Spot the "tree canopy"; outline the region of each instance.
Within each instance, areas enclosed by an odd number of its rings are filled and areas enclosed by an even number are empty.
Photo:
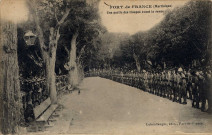
[[[164,62],[169,68],[173,68],[175,66],[191,67],[194,61],[199,61],[199,67],[208,65],[209,61],[211,44],[211,1],[191,1],[186,4],[182,7],[175,8],[175,9],[166,13],[165,17],[159,24],[155,26],[150,30],[146,32],[139,32],[131,36],[126,40],[122,42],[120,50],[117,50],[117,56],[119,53],[119,57],[115,56],[114,59],[118,59],[115,61],[121,61],[122,63],[119,63],[119,65],[123,65],[123,63],[128,63],[130,65],[135,67],[135,62],[133,57],[133,53],[137,54],[139,58],[140,63],[143,68],[148,68],[150,65],[153,69],[158,67],[164,68]]]

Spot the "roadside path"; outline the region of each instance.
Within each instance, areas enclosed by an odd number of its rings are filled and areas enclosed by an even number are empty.
[[[200,132],[212,132],[212,115],[207,114],[202,112],[198,109],[192,108],[190,102],[186,105],[179,104],[171,101],[167,99],[159,97],[129,86],[118,83],[113,81],[98,77],[92,77],[88,78],[85,78],[83,82],[80,86],[80,95],[77,90],[69,94],[63,96],[59,102],[64,108],[60,113],[59,111],[60,116],[52,128],[50,128],[45,132],[58,133],[66,133],[70,134],[79,133],[101,133],[107,134],[118,133],[138,133],[160,133],[167,132],[165,133]]]

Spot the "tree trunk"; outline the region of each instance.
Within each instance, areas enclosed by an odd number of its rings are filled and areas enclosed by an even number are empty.
[[[69,70],[69,82],[71,86],[72,84],[72,87],[76,87],[78,84],[78,79],[79,81],[78,76],[78,70],[76,60],[76,40],[78,36],[78,33],[75,33],[72,38],[71,43],[70,59],[69,62],[70,69]]]
[[[0,31],[0,44],[1,46],[0,51],[1,59],[0,57],[1,62],[0,73],[0,89],[1,87],[0,93],[1,97],[0,98],[1,107],[0,108],[1,120],[0,124],[2,133],[5,134],[13,134],[18,132],[18,126],[21,117],[20,112],[21,107],[20,92],[19,70],[18,64],[17,51],[17,25],[10,22],[3,22],[3,20],[1,20]]]
[[[51,58],[49,55],[48,61],[46,63],[46,82],[47,88],[49,92],[52,105],[53,104],[57,104],[57,95],[56,86],[55,79],[56,81],[55,70],[55,66],[56,56],[56,50],[52,50],[53,54],[54,52],[55,54],[54,53]]]
[[[55,28],[50,27],[49,45],[50,46],[46,47],[45,42],[43,31],[41,27],[40,28],[40,23],[38,15],[36,11],[36,6],[35,1],[27,1],[27,5],[28,5],[34,19],[36,25],[36,29],[38,33],[39,45],[40,43],[41,52],[46,68],[46,80],[47,90],[49,91],[52,105],[57,103],[57,94],[55,80],[56,79],[55,75],[55,71],[56,53],[57,47],[60,36],[59,31],[60,31],[60,27],[68,16],[71,9],[70,8],[66,8],[66,10],[61,19],[59,20],[57,20],[57,24],[56,24]]]
[[[133,52],[133,57],[136,63],[136,66],[139,73],[141,69],[141,68],[138,56],[134,53]]]
[[[58,34],[59,30],[59,28],[56,32],[54,28],[51,28],[50,31],[50,35],[49,48],[50,46],[47,57],[45,58],[46,60],[46,81],[47,89],[49,92],[52,105],[53,104],[57,104],[57,96],[56,85],[55,81],[56,81],[55,69],[56,55],[57,45],[60,35]]]
[[[55,28],[50,28],[49,43],[49,47],[47,52],[46,48],[47,48],[45,44],[42,28],[41,29],[40,24],[38,16],[34,10],[34,7],[28,3],[32,11],[31,11],[34,18],[36,24],[36,28],[38,33],[38,37],[41,50],[42,57],[45,64],[46,71],[45,69],[46,75],[46,88],[50,95],[51,103],[52,104],[56,104],[57,102],[57,94],[55,80],[56,79],[55,74],[55,67],[56,55],[57,43],[60,37],[59,31],[60,27],[53,29]]]

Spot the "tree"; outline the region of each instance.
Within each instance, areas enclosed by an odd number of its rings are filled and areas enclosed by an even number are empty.
[[[134,60],[135,60],[137,71],[140,72],[141,70],[141,66],[145,67],[144,66],[146,65],[144,65],[146,61],[146,59],[147,47],[144,38],[145,40],[146,33],[142,32],[138,32],[140,33],[137,33],[133,35],[132,36],[132,46],[133,44],[132,49],[133,49],[132,51]],[[143,65],[140,64],[142,63]]]
[[[119,57],[120,60],[118,61],[123,61],[128,64],[129,64],[131,68],[134,67],[136,68],[139,73],[141,69],[141,62],[145,61],[146,57],[145,55],[146,49],[145,43],[144,40],[145,34],[141,32],[136,34],[135,34],[129,37],[122,41],[121,40],[120,51],[121,55]],[[124,64],[119,63],[122,65]],[[117,52],[118,54],[120,53],[118,52]],[[117,56],[116,58],[118,58]]]
[[[1,108],[1,120],[0,124],[1,126],[1,130],[3,134],[12,134],[17,133],[20,120],[21,117],[20,112],[21,105],[20,96],[20,88],[19,75],[19,71],[17,53],[17,26],[14,22],[10,22],[5,20],[1,18],[0,33],[1,33],[0,38],[1,44],[0,42],[1,62],[1,66],[0,71],[1,75],[0,79],[1,85]]]
[[[89,59],[96,49],[97,48],[96,43],[97,40],[99,35],[104,32],[104,29],[100,23],[99,18],[98,12],[98,8],[96,8],[92,5],[87,4],[85,1],[75,1],[71,3],[71,9],[72,9],[68,17],[68,20],[63,28],[65,29],[62,37],[64,41],[67,41],[65,47],[67,48],[69,55],[68,53],[68,58],[69,58],[66,65],[66,69],[68,70],[69,74],[69,83],[73,86],[71,87],[76,87],[79,83],[79,77],[80,75],[78,70],[80,65]],[[85,61],[83,54],[88,56]]]
[[[181,7],[175,8],[174,10],[167,12],[163,20],[159,24],[155,26],[147,32],[139,32],[131,36],[121,43],[120,49],[115,53],[113,61],[119,65],[128,65],[128,68],[137,68],[138,72],[142,68],[148,68],[149,65],[152,68],[164,68],[165,63],[169,67],[181,66],[188,67],[192,65],[193,60],[196,60],[200,62],[200,66],[204,66],[208,65],[210,56],[211,40],[211,1],[191,1]]]
[[[128,38],[128,34],[122,33],[112,33],[106,32],[100,36],[97,46],[98,49],[96,53],[96,58],[97,64],[94,65],[98,65],[98,68],[110,68],[114,66],[112,59],[116,52],[116,50],[118,50],[120,46],[121,41],[125,39],[126,38]]]
[[[47,90],[49,91],[52,104],[56,104],[57,102],[57,95],[55,81],[55,71],[56,53],[58,45],[58,42],[60,38],[60,30],[61,26],[65,21],[71,9],[69,6],[69,1],[65,1],[61,0],[57,1],[44,0],[40,1],[36,1],[32,0],[34,1],[28,1],[29,8],[35,22],[36,28],[38,35],[39,43],[43,60],[44,62],[46,74],[46,82]]]
[[[167,13],[164,19],[161,23],[150,30],[146,38],[147,44],[149,46],[149,50],[148,57],[154,61],[159,62],[158,64],[160,65],[164,62],[168,63],[170,67],[173,66],[183,66],[187,67],[192,64],[192,61],[196,59],[201,61],[203,59],[208,59],[207,47],[209,46],[209,42],[211,33],[211,11],[210,13],[211,1],[192,1],[181,7],[177,8]],[[201,67],[204,64],[202,63]]]

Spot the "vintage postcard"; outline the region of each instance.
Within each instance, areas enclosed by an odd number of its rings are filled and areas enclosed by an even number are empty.
[[[0,106],[0,120],[1,134],[212,134],[212,61],[211,57],[212,47],[212,24],[211,11],[212,1],[206,0],[88,0],[0,0]]]

